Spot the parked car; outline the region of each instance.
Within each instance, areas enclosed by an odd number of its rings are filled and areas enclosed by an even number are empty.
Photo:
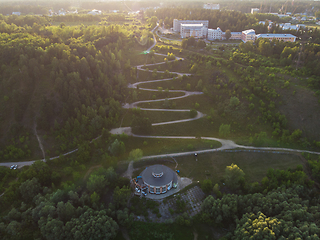
[[[16,170],[18,166],[19,165],[13,165],[9,167],[11,168],[9,169],[12,169]]]

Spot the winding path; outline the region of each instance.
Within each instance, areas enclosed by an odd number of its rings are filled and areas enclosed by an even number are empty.
[[[233,140],[228,140],[211,137],[201,137],[201,139],[216,141],[220,142],[222,146],[218,148],[212,149],[200,150],[196,153],[206,153],[238,148],[243,149],[253,150],[276,151],[283,151],[297,153],[301,153],[303,152],[320,155],[320,152],[316,152],[312,151],[282,148],[266,147],[258,147],[239,145],[232,141]],[[113,134],[120,134],[124,133],[131,136],[135,137],[148,138],[171,139],[197,139],[197,137],[191,136],[157,136],[141,135],[133,134],[130,127],[119,127],[121,128],[116,128],[109,131]],[[206,116],[206,115],[198,111],[196,117],[192,118],[158,123],[153,123],[152,126],[164,125],[181,123],[196,120]],[[189,152],[185,152],[166,154],[155,155],[142,157],[142,159],[148,159],[162,157],[166,157],[183,156],[187,155],[194,154],[194,150]],[[194,95],[199,95],[204,93],[202,92],[194,92],[182,90],[169,90],[169,92],[177,92],[185,94],[177,97],[167,98],[169,100],[173,100],[180,99]],[[157,99],[155,100],[147,100],[139,101],[129,104],[128,103],[123,105],[123,108],[129,109],[138,107],[139,103],[150,103],[154,102],[165,101],[167,99]],[[175,78],[167,78],[165,79],[151,80],[147,81],[137,82],[133,84],[128,85],[129,88],[137,88],[138,85],[148,83],[153,83],[157,82],[170,81]],[[160,111],[183,112],[187,112],[191,110],[187,109],[164,109],[144,108],[140,108],[141,110],[152,111]],[[159,63],[142,65],[137,65],[137,70],[151,72],[153,72],[153,70],[142,69],[145,67],[158,65],[165,64],[165,62]],[[184,75],[190,76],[192,74],[175,72],[171,72],[169,73],[174,74],[180,77]],[[139,87],[139,90],[151,91],[155,92],[159,90],[155,89],[143,88]],[[156,45],[156,39],[154,35],[154,44],[147,50],[148,52]],[[165,71],[157,71],[157,73],[165,73]],[[167,56],[163,54],[156,53],[154,54],[165,56]],[[176,57],[177,60],[183,60],[185,59]]]
[[[221,147],[213,149],[200,150],[196,153],[206,153],[234,149],[262,150],[267,151],[282,151],[296,153],[306,152],[307,153],[320,155],[320,152],[285,148],[263,147],[258,147],[239,145],[231,140],[222,139],[211,137],[201,137],[201,139],[216,141],[221,142]],[[110,130],[110,134],[120,134],[124,133],[130,136],[144,138],[173,139],[199,139],[194,136],[154,136],[133,134],[130,127],[121,127]],[[181,96],[163,99],[149,100],[139,101],[129,104],[124,104],[123,107],[127,109],[135,108],[141,103],[148,103],[170,100],[182,99],[190,96],[203,94],[203,92],[179,90],[169,90],[169,92],[181,93],[185,94]],[[153,123],[152,126],[175,124],[197,120],[207,115],[197,111],[197,115],[193,118],[157,123]],[[182,152],[176,153],[145,156],[141,159],[148,159],[166,157],[171,157],[193,155],[195,151],[191,151],[187,152]],[[10,167],[11,165],[18,164],[18,168],[25,166],[32,165],[36,160],[31,161],[17,162],[8,162],[0,163],[0,166]],[[165,78],[167,79],[150,80],[148,81],[138,82],[128,85],[129,88],[136,88],[139,84],[169,81],[173,80],[173,78]],[[139,109],[149,111],[185,112],[189,112],[189,109],[165,109],[143,108]],[[156,64],[138,65],[136,70],[154,72],[151,70],[142,69],[145,67],[164,64],[166,62],[154,63]],[[179,77],[184,75],[189,76],[192,74],[175,72],[169,72]],[[145,51],[148,52],[157,44],[156,38],[154,35],[154,44]],[[151,91],[155,92],[159,90],[155,89],[151,89],[138,87],[140,90]],[[79,150],[75,149],[61,155],[66,156]],[[49,161],[60,157],[59,156],[50,157]],[[92,142],[101,137],[100,136],[90,141]],[[176,57],[177,60],[183,60],[185,59]],[[163,71],[156,71],[159,73],[166,73]],[[164,54],[155,53],[155,54],[165,56]],[[153,32],[158,27],[156,27],[151,31]],[[47,161],[44,159],[38,159],[42,161]]]

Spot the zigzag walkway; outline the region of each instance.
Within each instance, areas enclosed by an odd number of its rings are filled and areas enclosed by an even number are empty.
[[[239,145],[231,140],[222,139],[210,137],[201,137],[201,139],[216,141],[220,142],[223,145],[219,148],[202,150],[197,151],[197,153],[203,153],[223,151],[229,152],[246,151],[250,152],[259,151],[275,153],[303,153],[301,152],[320,155],[320,152],[284,148],[262,147],[258,147]],[[124,133],[133,137],[148,138],[171,139],[198,139],[194,136],[159,136],[139,135],[133,134],[130,127],[121,127],[110,130],[110,134],[120,134]],[[207,115],[197,111],[197,115],[193,118],[171,121],[157,123],[153,123],[152,126],[175,124],[197,120]],[[142,159],[148,159],[166,157],[175,157],[195,154],[193,150],[188,152],[184,152],[146,156],[142,157]],[[203,94],[204,92],[179,90],[169,90],[169,92],[179,92],[185,94],[178,97],[166,98],[169,100],[173,100],[185,98],[190,96]],[[135,108],[141,103],[149,103],[163,101],[167,99],[157,99],[155,100],[150,100],[138,101],[130,104],[126,104],[122,107],[127,109]],[[32,165],[36,160],[32,161],[16,162],[8,162],[0,163],[0,166],[10,167],[11,165],[18,164],[18,168],[28,165]],[[169,81],[173,80],[173,78],[168,78],[166,79],[150,80],[127,85],[130,88],[135,88],[139,85],[146,83]],[[185,109],[165,109],[143,108],[139,109],[149,111],[188,112],[191,110]],[[154,72],[151,70],[142,69],[145,67],[164,64],[166,62],[160,62],[160,63],[141,65],[137,66],[136,70]],[[170,72],[170,73],[180,77],[184,75],[190,76],[192,74],[175,72]],[[65,156],[78,151],[78,148],[63,154]],[[139,88],[140,90],[151,91],[158,91],[157,89]],[[150,51],[156,44],[156,39],[154,35],[154,44],[146,51]],[[52,160],[60,157],[59,156],[49,158]],[[176,57],[177,60],[183,60],[185,59]],[[156,71],[159,73],[166,73],[163,71]],[[155,54],[165,56],[164,54],[155,53]],[[101,137],[100,136],[91,141],[91,142]],[[40,159],[38,160],[47,161],[44,159]]]

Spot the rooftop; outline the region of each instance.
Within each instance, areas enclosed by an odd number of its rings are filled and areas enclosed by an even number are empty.
[[[257,38],[262,37],[283,37],[281,38],[287,37],[291,37],[295,38],[297,37],[291,34],[260,34],[256,36]]]
[[[255,34],[255,30],[253,29],[248,29],[250,30],[246,30],[242,31],[242,33],[247,34]]]
[[[168,167],[164,165],[153,165],[148,167],[141,173],[141,174],[143,181],[150,185],[157,187],[158,186],[162,186],[167,184],[171,182],[176,183],[177,181],[177,176],[175,172],[171,169]]]
[[[201,23],[202,24],[181,24],[181,26],[188,27],[201,27],[205,26]]]

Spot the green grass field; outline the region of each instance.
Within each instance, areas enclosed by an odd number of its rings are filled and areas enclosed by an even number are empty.
[[[151,122],[151,123],[155,123],[171,121],[175,120],[186,119],[190,118],[190,113],[188,112],[168,112],[150,111],[142,111],[145,112],[145,116],[149,118]],[[132,119],[133,115],[132,112],[128,111],[128,113],[124,115],[123,122],[122,120],[122,125],[123,127],[128,126],[130,126]]]
[[[126,148],[126,154],[120,157],[123,161],[128,159],[129,152],[134,149],[138,148],[142,149],[144,156],[160,154],[171,153],[181,152],[188,151],[195,151],[205,149],[213,148],[217,148],[222,145],[218,142],[214,141],[210,141],[198,139],[191,140],[185,139],[161,139],[143,138],[129,137],[123,140],[125,144]]]
[[[135,90],[137,93],[137,98],[135,101],[149,100],[156,99],[163,99],[172,97],[176,97],[184,95],[184,93],[172,92],[174,93],[165,92],[165,89],[161,90],[163,91],[151,91],[139,90]],[[140,84],[141,88],[149,88],[144,85],[145,84]],[[153,89],[157,90],[157,88],[152,87],[149,89]],[[161,104],[163,104],[163,102],[158,102]],[[132,100],[130,103],[133,102]],[[132,91],[134,91],[133,89]]]
[[[302,163],[298,155],[290,154],[261,153],[245,152],[229,153],[227,152],[216,152],[212,153],[198,154],[197,159],[193,156],[175,157],[178,163],[178,168],[180,171],[180,176],[191,178],[195,181],[201,181],[205,179],[211,179],[215,183],[220,183],[220,181],[223,177],[225,168],[233,163],[238,165],[244,172],[248,181],[250,182],[261,181],[264,176],[266,176],[268,168],[284,170],[289,168],[293,168]],[[176,164],[169,158],[167,159],[157,159],[149,161],[143,161],[134,163],[134,167],[139,169],[135,174],[139,174],[146,166],[154,164],[163,164],[173,168]]]

